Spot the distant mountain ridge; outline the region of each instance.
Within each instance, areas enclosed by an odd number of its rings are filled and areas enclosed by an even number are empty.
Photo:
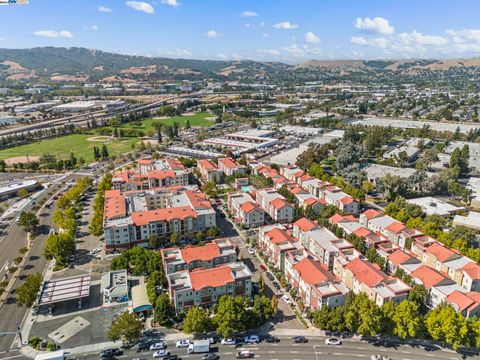
[[[64,48],[58,47],[39,47],[27,49],[0,49],[0,80],[26,80],[34,78],[47,78],[53,81],[77,81],[111,79],[122,81],[147,80],[156,78],[177,80],[182,79],[198,80],[207,79],[255,79],[281,75],[287,77],[297,73],[342,71],[353,72],[389,71],[396,72],[432,71],[445,71],[453,68],[468,67],[480,67],[480,58],[439,60],[435,59],[373,60],[310,60],[298,65],[291,65],[279,62],[264,62],[249,60],[230,61],[215,60],[174,59],[162,57],[150,57],[119,54],[77,47]]]

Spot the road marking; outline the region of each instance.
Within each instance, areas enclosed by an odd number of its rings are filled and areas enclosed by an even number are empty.
[[[226,352],[223,354],[227,355],[231,355],[233,353],[231,352]]]
[[[276,351],[268,351],[268,353],[276,353]]]
[[[298,353],[298,351],[290,351],[290,353]]]
[[[333,355],[337,356],[341,356],[344,354],[342,353],[333,353]]]
[[[360,357],[366,357],[366,355],[362,354],[358,354],[355,356]]]
[[[433,357],[435,355],[431,354],[424,354],[429,357]]]
[[[3,358],[1,359],[4,360],[20,357],[23,357],[23,354],[19,354],[21,355],[17,355]]]
[[[363,347],[358,347],[355,349],[364,350],[366,349]]]
[[[411,352],[407,351],[400,351],[403,353],[408,354]]]

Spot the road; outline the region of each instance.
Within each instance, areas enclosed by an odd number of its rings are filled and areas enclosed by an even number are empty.
[[[461,355],[449,350],[432,350],[428,351],[423,348],[416,348],[404,345],[395,347],[379,347],[363,341],[345,340],[343,344],[339,346],[325,345],[325,338],[309,338],[309,342],[305,344],[293,344],[290,338],[282,337],[280,343],[273,344],[267,343],[263,343],[252,345],[226,346],[217,344],[212,345],[212,351],[219,355],[221,359],[234,359],[237,352],[243,350],[250,350],[256,358],[271,360],[309,360],[332,359],[370,359],[371,355],[380,354],[380,355],[389,356],[391,360],[422,360],[430,358],[440,360],[451,360],[462,359]],[[152,352],[144,352],[138,353],[135,348],[126,351],[118,359],[152,359]],[[184,359],[201,360],[202,354],[188,355],[185,348],[175,348],[173,344],[166,349],[172,353]],[[77,357],[80,359],[99,359],[97,352]]]
[[[15,304],[15,291],[20,284],[22,279],[31,274],[42,273],[47,266],[47,262],[43,255],[43,250],[52,222],[52,216],[55,210],[55,205],[49,209],[44,208],[41,213],[39,219],[38,235],[35,238],[27,260],[6,302],[0,309],[0,332],[15,332],[17,329],[17,322],[21,324],[24,320],[27,309],[23,307],[20,307]],[[0,256],[1,267],[6,259],[10,260],[20,255],[18,249],[26,245],[26,233],[15,224],[5,237],[0,244],[1,247]],[[2,353],[2,351],[8,351],[12,348],[16,336],[11,334],[0,337],[0,359],[10,358],[12,352]],[[43,198],[48,199],[52,196],[48,194],[62,188],[58,186],[52,188],[42,194],[37,201]],[[68,182],[79,177],[76,173],[72,173],[63,180]]]

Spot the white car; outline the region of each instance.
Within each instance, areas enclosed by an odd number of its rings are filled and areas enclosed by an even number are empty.
[[[225,338],[227,339],[222,339],[221,342],[222,345],[235,345],[236,343],[235,339],[229,338]]]
[[[153,353],[153,358],[162,358],[166,356],[170,355],[170,352],[166,350],[160,350]]]
[[[326,339],[325,342],[326,345],[341,345],[342,343],[340,339],[332,338],[328,338],[330,339]]]
[[[254,249],[251,247],[249,249],[248,247],[248,252],[250,255],[254,255],[255,253]]]
[[[181,340],[177,341],[176,346],[178,348],[184,348],[189,346],[190,345],[190,341],[185,339],[183,340]]]
[[[256,344],[260,342],[260,340],[259,336],[255,335],[249,335],[244,338],[244,342],[247,344]]]
[[[163,350],[165,348],[165,344],[163,342],[160,342],[150,345],[150,351]]]
[[[287,295],[283,295],[282,298],[283,299],[285,303],[290,304],[291,302],[291,301]]]

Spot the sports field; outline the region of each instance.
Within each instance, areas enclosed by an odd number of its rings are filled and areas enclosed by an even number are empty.
[[[73,152],[77,158],[83,157],[87,163],[94,161],[93,150],[93,146],[101,147],[104,142],[108,149],[110,155],[117,155],[131,151],[131,145],[137,143],[139,138],[128,138],[120,140],[110,141],[92,141],[88,140],[93,135],[74,134],[56,138],[19,146],[11,148],[0,150],[0,159],[4,160],[12,157],[29,156],[41,156],[47,152],[61,158],[67,158]]]
[[[154,123],[161,123],[165,126],[173,125],[174,121],[178,123],[180,127],[184,127],[187,120],[190,122],[190,126],[195,127],[207,127],[215,124],[213,121],[208,119],[215,116],[207,112],[203,112],[201,113],[197,113],[193,115],[187,115],[170,117],[165,119],[147,119],[142,121],[142,126],[135,126],[129,123],[120,126],[124,128],[129,128],[141,130],[147,130],[154,129]]]

